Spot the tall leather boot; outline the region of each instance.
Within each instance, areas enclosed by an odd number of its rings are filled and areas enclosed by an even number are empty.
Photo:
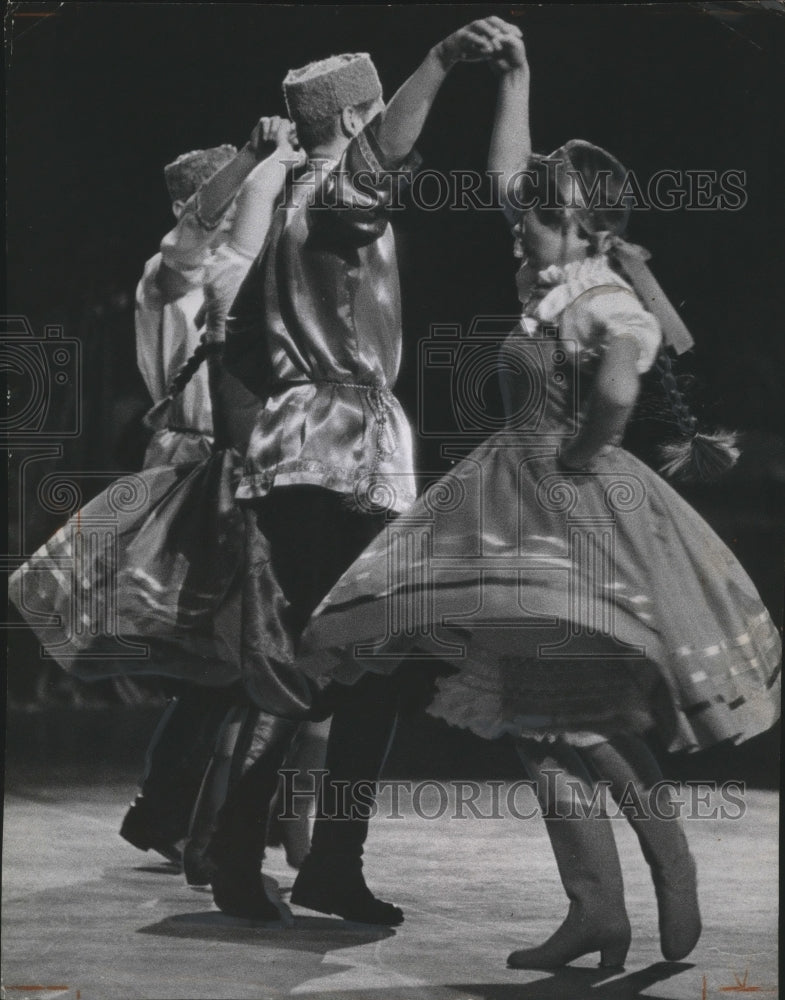
[[[250,712],[256,718],[255,711],[249,706],[237,705],[228,712],[216,741],[215,750],[206,771],[191,817],[188,836],[183,849],[183,870],[188,884],[194,886],[209,885],[213,871],[207,856],[207,848],[216,827],[218,814],[226,799],[229,789],[233,758],[242,729],[247,724]]]
[[[362,856],[376,784],[391,743],[397,716],[398,695],[394,679],[368,673],[344,692],[334,712],[325,762],[326,774],[322,781],[310,851],[293,885],[291,903],[356,922],[393,926],[403,922],[403,911],[393,904],[376,898],[366,884],[362,870]]]
[[[662,954],[667,961],[680,961],[690,954],[700,938],[702,927],[697,894],[697,872],[678,813],[670,798],[670,789],[665,785],[658,796],[658,809],[651,811],[650,791],[663,778],[659,766],[643,740],[634,736],[624,736],[586,749],[585,754],[596,774],[609,782],[611,793],[617,802],[629,802],[630,792],[635,795],[635,804],[624,812],[638,839],[645,859],[650,868],[658,905],[659,930]]]
[[[555,969],[584,955],[599,951],[601,967],[622,967],[630,945],[631,933],[625,905],[622,874],[610,820],[604,817],[564,818],[571,813],[570,791],[563,781],[579,782],[590,796],[591,781],[572,749],[562,742],[540,745],[533,741],[526,741],[531,754],[518,750],[530,776],[537,784],[538,796],[561,879],[570,903],[567,917],[559,928],[540,946],[515,951],[508,957],[508,966],[521,969]]]
[[[168,705],[157,727],[146,754],[146,767],[140,794],[125,815],[120,831],[122,837],[141,850],[155,850],[171,861],[179,863],[181,859],[179,844],[188,834],[190,816],[223,719],[234,697],[231,688],[210,689],[188,684]]]
[[[217,819],[216,829],[207,848],[207,860],[212,869],[211,880],[214,901],[221,911],[232,916],[261,920],[280,920],[280,911],[267,897],[262,881],[261,870],[271,801],[278,787],[279,771],[298,726],[297,722],[259,712],[248,759],[252,762],[232,786]]]

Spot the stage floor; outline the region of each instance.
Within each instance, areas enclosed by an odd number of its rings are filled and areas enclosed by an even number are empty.
[[[293,907],[291,926],[257,925],[225,917],[214,909],[209,891],[192,889],[156,855],[137,852],[116,834],[123,814],[136,789],[126,780],[93,787],[80,781],[16,784],[6,800],[3,857],[3,997],[31,1000],[139,1000],[143,998],[273,998],[302,995],[317,1000],[342,997],[360,1000],[620,1000],[636,997],[706,1000],[751,992],[764,997],[777,997],[777,793],[751,790],[745,794],[746,813],[741,819],[690,819],[686,825],[699,869],[704,934],[694,953],[684,963],[665,963],[659,953],[654,892],[636,840],[623,820],[615,824],[625,877],[633,940],[625,972],[610,976],[597,970],[594,955],[557,974],[506,970],[505,961],[510,950],[541,942],[559,924],[567,908],[541,819],[451,819],[449,809],[440,819],[426,820],[405,807],[402,819],[375,819],[366,854],[366,871],[373,890],[405,908],[406,922],[394,931],[353,925]],[[277,881],[285,901],[294,877],[279,849],[270,851],[266,871]]]

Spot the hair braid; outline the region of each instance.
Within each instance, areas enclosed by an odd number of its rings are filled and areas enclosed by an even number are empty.
[[[167,397],[173,399],[180,395],[192,379],[203,363],[208,357],[222,354],[223,343],[216,341],[206,342],[202,339],[191,355],[181,367],[175,375],[167,388]]]
[[[673,372],[673,362],[666,348],[662,346],[654,363],[671,411],[682,436],[682,440],[661,445],[660,451],[663,462],[660,470],[670,478],[695,481],[711,481],[719,478],[734,466],[739,456],[739,451],[736,445],[736,436],[733,432],[719,431],[713,433],[701,432],[697,418],[692,412]]]
[[[157,403],[148,411],[143,420],[144,424],[153,431],[164,430],[168,425],[169,413],[173,400],[179,396],[190,382],[205,360],[212,356],[220,356],[223,351],[223,343],[219,341],[212,341],[206,342],[202,339],[191,355],[181,367],[168,385],[165,397]]]
[[[691,435],[697,431],[698,423],[697,417],[691,413],[685,396],[679,387],[673,371],[673,360],[665,347],[659,350],[654,366],[657,371],[659,380],[679,429],[684,435]]]

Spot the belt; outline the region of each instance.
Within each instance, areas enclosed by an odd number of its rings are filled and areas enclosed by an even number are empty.
[[[276,379],[269,380],[266,387],[271,396],[297,386],[316,385],[340,386],[357,390],[366,394],[375,419],[375,452],[371,467],[370,474],[374,474],[378,469],[381,460],[394,454],[397,444],[393,429],[389,428],[390,445],[386,446],[384,441],[395,399],[386,382],[379,380],[370,383],[364,382],[355,382],[338,379],[315,378],[298,380]]]

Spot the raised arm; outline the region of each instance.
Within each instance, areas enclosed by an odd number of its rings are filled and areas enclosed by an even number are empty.
[[[201,186],[198,193],[198,211],[203,220],[209,224],[216,224],[237,193],[240,187],[251,172],[270,151],[269,126],[270,118],[262,118],[255,126],[248,141],[230,161]]]
[[[261,249],[269,229],[276,201],[284,187],[287,171],[303,161],[304,153],[293,145],[294,128],[290,120],[277,117],[262,120],[262,140],[266,145],[274,144],[273,152],[253,169],[242,185],[236,199],[236,210],[228,240],[230,246],[244,256],[253,260]]]
[[[421,132],[436,96],[450,69],[459,61],[477,61],[490,59],[501,52],[504,38],[507,34],[520,35],[519,29],[497,17],[488,17],[471,23],[448,36],[432,48],[419,67],[397,91],[383,112],[376,138],[384,155],[391,160],[404,160],[411,151]]]
[[[523,39],[518,35],[507,34],[501,37],[501,50],[493,59],[500,75],[496,111],[488,158],[488,169],[492,176],[497,197],[503,205],[508,204],[511,184],[516,175],[526,168],[532,150],[529,117],[530,75]]]
[[[202,272],[205,256],[215,236],[215,230],[240,187],[262,158],[272,148],[269,140],[265,138],[265,124],[272,120],[263,118],[255,126],[248,142],[229,162],[206,181],[185,205],[176,226],[163,239],[161,245],[161,263],[156,274],[156,284],[164,302],[174,301],[202,283]]]

